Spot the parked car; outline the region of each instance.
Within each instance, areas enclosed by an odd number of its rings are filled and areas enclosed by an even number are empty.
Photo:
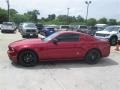
[[[39,33],[41,33],[44,27],[43,24],[36,24],[37,28]]]
[[[55,31],[58,31],[60,27],[61,26],[57,25],[52,24],[50,25],[44,25],[44,27],[49,27],[54,28]]]
[[[20,23],[18,27],[18,31],[21,32],[22,30],[22,24],[24,23]]]
[[[89,29],[88,34],[92,36],[94,36],[98,30],[98,28],[94,26],[91,26],[87,29]]]
[[[95,37],[100,38],[106,39],[109,40],[109,41],[112,46],[116,45],[118,40],[120,40],[120,26],[110,26],[106,27],[104,30],[100,31],[97,31]]]
[[[95,27],[99,28],[96,30],[100,31],[104,30],[108,25],[106,24],[96,24]]]
[[[77,30],[79,32],[86,33],[90,32],[88,30],[88,27],[85,25],[78,25]]]
[[[71,28],[70,27],[69,25],[60,25],[60,26],[59,30],[62,31],[67,31]]]
[[[55,29],[56,28],[50,27],[46,27],[41,31],[43,31],[42,34],[43,35],[47,37],[56,32]]]
[[[19,30],[23,38],[29,37],[33,36],[31,37],[38,37],[38,30],[35,24],[33,23],[21,23],[19,27],[20,30]]]
[[[33,66],[37,64],[37,62],[44,61],[51,61],[68,60],[81,60],[85,59],[85,63],[86,62],[90,64],[96,64],[100,59],[100,58],[109,56],[110,52],[110,46],[108,42],[108,41],[97,39],[96,38],[91,36],[87,34],[85,34],[78,32],[69,31],[66,31],[62,32],[57,32],[44,39],[27,39],[14,42],[10,44],[9,43],[8,50],[8,55],[12,62],[17,63],[24,66]]]
[[[2,33],[6,32],[10,32],[14,33],[16,29],[16,26],[14,22],[3,22],[3,23],[1,27],[1,31]]]

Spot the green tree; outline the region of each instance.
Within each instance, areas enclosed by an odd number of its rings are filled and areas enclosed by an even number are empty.
[[[89,26],[93,26],[97,23],[96,19],[92,18],[91,18],[87,20],[87,25]]]
[[[10,15],[12,16],[17,14],[18,12],[14,9],[10,9]]]
[[[40,15],[40,12],[37,10],[32,10],[34,11],[29,11],[23,15],[25,15],[25,16],[29,17],[29,21],[31,21],[32,23],[32,21],[37,23],[38,21],[38,15]]]
[[[118,20],[117,25],[120,25],[120,21],[119,22]]]
[[[76,17],[77,21],[80,22],[84,22],[84,18],[79,15],[79,16]]]
[[[14,21],[14,16],[15,18],[18,12],[14,9],[10,9],[10,21]]]
[[[106,18],[102,18],[98,20],[98,23],[101,24],[107,24],[107,19]]]
[[[57,17],[56,16],[55,14],[52,14],[48,15],[48,17],[49,20],[53,20]]]
[[[56,20],[57,20],[58,24],[63,24],[63,25],[67,24],[67,17],[68,19],[67,15],[59,15]]]
[[[25,16],[26,15],[17,14],[15,15],[14,16],[12,20],[14,22],[18,24],[24,22],[29,22],[29,17]]]
[[[8,20],[7,11],[1,8],[0,9],[0,23],[1,23]]]
[[[109,25],[117,25],[117,23],[116,19],[109,19],[108,24]]]

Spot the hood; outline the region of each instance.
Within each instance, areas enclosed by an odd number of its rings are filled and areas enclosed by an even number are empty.
[[[22,40],[16,41],[10,44],[9,45],[9,46],[14,47],[22,45],[32,45],[41,43],[45,43],[40,39],[26,39]]]
[[[97,33],[104,34],[116,34],[117,32],[118,31],[113,31],[111,32],[104,30],[100,31],[95,32]]]

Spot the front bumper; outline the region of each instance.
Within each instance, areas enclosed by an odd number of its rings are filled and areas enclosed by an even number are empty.
[[[38,32],[23,32],[20,34],[25,35],[38,35]]]
[[[1,31],[6,32],[14,32],[16,30],[12,29],[1,29]]]
[[[17,53],[14,51],[12,51],[8,50],[7,53],[9,58],[12,62],[17,63]]]
[[[104,39],[109,40],[110,38],[111,37],[107,37],[95,36],[96,38],[100,39]]]

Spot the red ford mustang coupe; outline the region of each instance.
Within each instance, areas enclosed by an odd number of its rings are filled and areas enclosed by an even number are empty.
[[[7,47],[9,48],[8,53],[9,58],[15,63],[17,63],[21,65],[29,67],[29,66],[33,66],[37,64],[37,62],[44,61],[69,60],[86,60],[84,61],[90,64],[96,64],[100,59],[100,58],[109,56],[110,52],[110,46],[108,41],[97,39],[93,37],[86,34],[85,34],[78,32],[68,31],[64,31],[66,32],[57,32],[48,37],[44,39],[28,39],[17,41],[12,43]]]

